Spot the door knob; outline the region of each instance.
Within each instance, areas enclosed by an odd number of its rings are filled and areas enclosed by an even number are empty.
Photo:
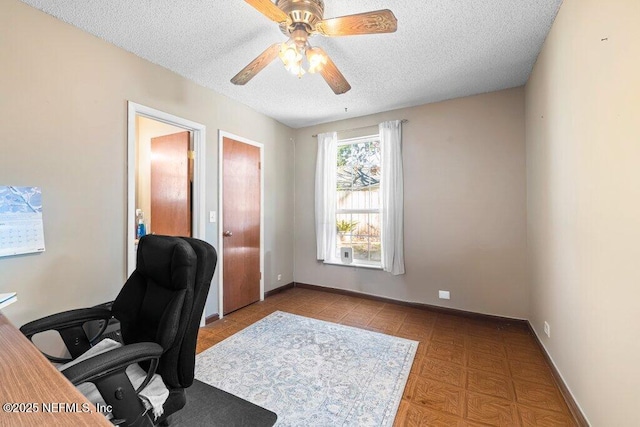
[[[227,230],[228,231],[224,231],[223,234],[224,237],[230,237],[234,234],[232,232]]]

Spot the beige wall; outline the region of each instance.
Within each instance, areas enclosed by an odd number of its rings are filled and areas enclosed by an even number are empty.
[[[518,88],[394,111],[296,130],[296,198],[295,281],[350,290],[402,300],[445,306],[477,312],[521,318],[528,317],[528,292],[525,269],[526,245],[525,149],[524,138],[524,89]],[[352,267],[325,265],[315,260],[314,207],[314,182],[317,141],[312,135],[321,132],[369,126],[391,119],[409,119],[403,127],[403,146],[405,198],[405,275],[393,276],[385,272]],[[451,290],[451,301],[438,299],[438,290]],[[361,132],[377,132],[375,127]]]
[[[565,0],[526,87],[528,226],[531,299],[531,323],[593,426],[637,426],[640,398],[640,318],[639,314],[640,286],[640,120],[640,2],[635,0]],[[551,338],[543,334],[543,321],[551,324]]]
[[[216,132],[220,129],[263,143],[265,147],[265,286],[267,290],[277,286],[276,275],[281,272],[284,284],[293,281],[293,146],[291,129],[234,101],[204,88],[15,0],[3,0],[0,6],[0,183],[42,186],[46,250],[43,254],[0,258],[0,292],[18,291],[19,301],[6,309],[5,313],[17,325],[41,316],[62,310],[95,304],[115,298],[125,279],[125,220],[126,212],[127,100],[133,101],[207,126],[206,157],[206,210],[219,211],[217,204],[218,148]],[[217,224],[207,223],[207,240],[217,245]],[[207,306],[217,308],[217,298]]]

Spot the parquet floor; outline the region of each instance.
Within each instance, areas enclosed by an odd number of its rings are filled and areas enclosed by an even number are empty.
[[[198,352],[203,351],[269,314],[278,310],[415,340],[420,342],[394,426],[572,426],[576,425],[557,387],[544,357],[525,325],[475,319],[439,313],[349,296],[300,288],[292,288],[232,313],[200,330],[198,341]]]

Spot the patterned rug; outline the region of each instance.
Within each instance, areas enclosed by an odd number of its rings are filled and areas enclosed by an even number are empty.
[[[199,380],[226,391],[272,411],[278,415],[277,426],[389,426],[393,423],[412,364],[418,343],[414,341],[277,311],[201,353],[196,358],[195,376]]]

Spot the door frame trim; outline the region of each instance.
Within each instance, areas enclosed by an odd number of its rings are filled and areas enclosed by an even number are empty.
[[[127,217],[125,221],[126,229],[126,252],[127,260],[125,270],[125,281],[135,268],[136,257],[135,248],[135,238],[132,232],[135,228],[135,175],[136,157],[135,152],[137,131],[136,122],[136,116],[141,116],[178,127],[193,133],[193,147],[195,152],[194,167],[194,181],[192,221],[192,237],[205,240],[206,227],[205,216],[205,168],[206,126],[147,106],[128,101],[128,121],[127,128],[128,132],[127,161]]]
[[[219,152],[218,171],[219,175],[218,184],[218,244],[219,248],[218,255],[218,272],[219,276],[218,285],[218,295],[219,319],[224,317],[223,283],[224,277],[223,263],[224,251],[224,242],[222,233],[224,228],[223,219],[223,175],[224,169],[223,146],[225,137],[235,140],[239,142],[258,147],[260,151],[260,257],[260,301],[264,301],[264,281],[265,277],[264,270],[264,209],[264,144],[230,133],[220,129],[218,133],[218,142]]]

